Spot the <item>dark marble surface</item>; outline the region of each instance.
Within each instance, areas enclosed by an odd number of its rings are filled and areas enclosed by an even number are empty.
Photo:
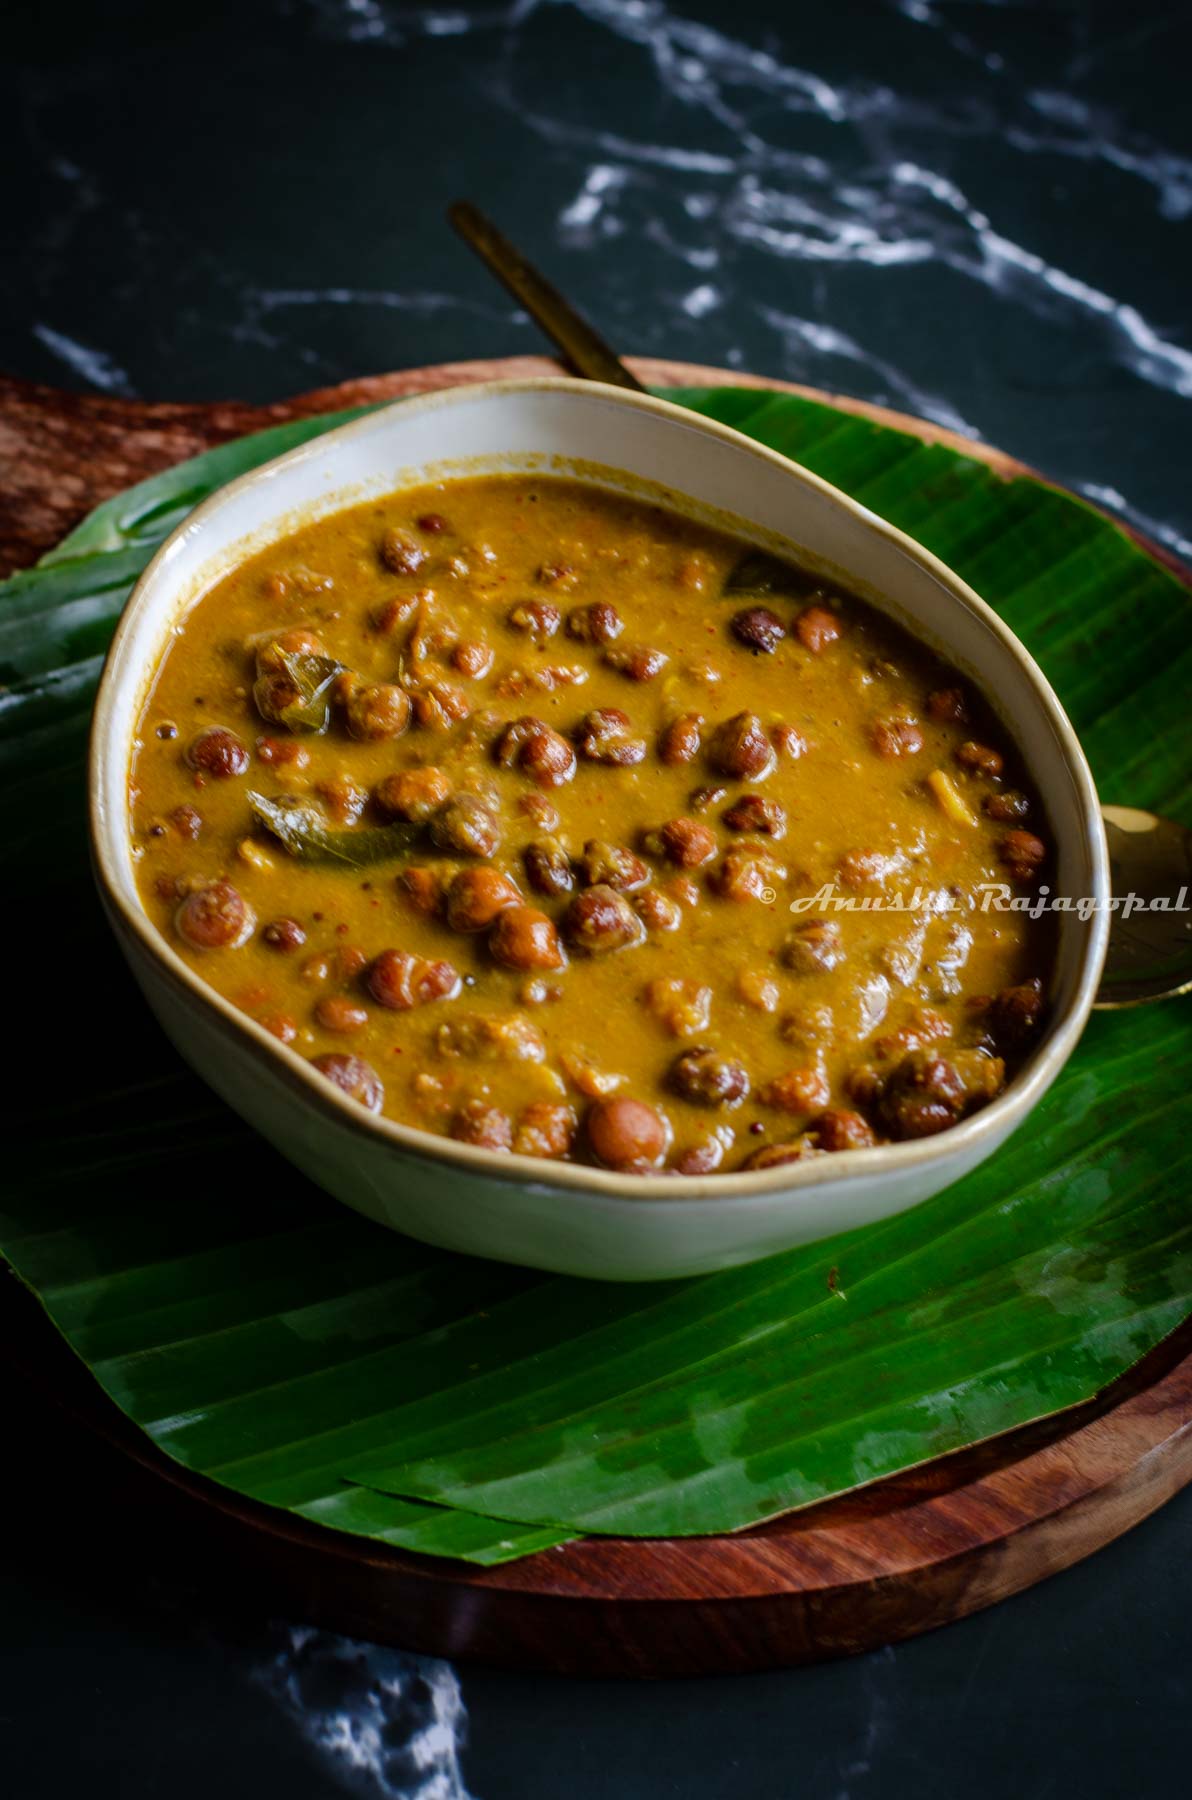
[[[914,410],[1002,445],[1192,554],[1186,428],[1192,376],[1187,306],[1192,157],[1187,101],[1192,15],[1175,4],[937,0],[815,6],[788,0],[536,0],[418,7],[381,0],[215,0],[186,9],[115,0],[76,9],[20,4],[5,16],[8,103],[0,115],[7,251],[0,293],[0,366],[61,385],[164,398],[276,395],[374,369],[539,348],[537,336],[442,225],[446,202],[465,193],[489,207],[623,348],[791,376]],[[463,1671],[307,1634],[295,1623],[207,1617],[185,1584],[185,1552],[135,1528],[109,1466],[9,1395],[0,1562],[0,1770],[13,1796],[248,1796],[268,1785],[311,1800],[353,1792],[396,1800],[638,1800],[638,1796],[811,1800],[1060,1795],[1162,1797],[1186,1791],[1192,1494],[1091,1562],[984,1616],[899,1649],[820,1669],[701,1684],[576,1684]]]

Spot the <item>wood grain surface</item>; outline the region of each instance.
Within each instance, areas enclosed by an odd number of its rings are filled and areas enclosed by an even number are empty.
[[[492,1570],[401,1552],[316,1526],[241,1498],[170,1461],[109,1402],[14,1278],[0,1279],[0,1336],[9,1366],[101,1438],[152,1520],[154,1541],[170,1543],[189,1577],[246,1605],[263,1606],[347,1633],[454,1658],[570,1674],[646,1677],[759,1669],[848,1654],[925,1631],[987,1606],[1085,1557],[1144,1518],[1192,1478],[1192,1321],[1098,1400],[986,1444],[737,1535],[686,1539],[590,1539]],[[268,406],[160,404],[69,394],[0,376],[0,572],[32,563],[100,500],[161,468],[243,433],[298,416],[495,377],[558,372],[545,358],[454,364],[371,377]],[[795,390],[965,450],[1010,476],[1024,471],[1015,460],[931,425],[845,398]],[[790,385],[691,365],[639,360],[631,365],[649,385]]]

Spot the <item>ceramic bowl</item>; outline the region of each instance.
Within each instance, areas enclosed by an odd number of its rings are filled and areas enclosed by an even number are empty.
[[[172,630],[193,602],[240,557],[314,517],[425,480],[498,471],[576,473],[620,492],[664,494],[679,507],[842,578],[972,677],[1024,754],[1043,798],[1057,849],[1057,892],[1105,900],[1109,892],[1104,834],[1089,767],[1057,699],[1028,653],[977,595],[928,552],[805,469],[725,427],[648,396],[566,379],[536,379],[456,389],[399,403],[329,433],[235,481],[199,507],[164,543],[137,584],[114,639],[96,704],[90,768],[90,811],[94,862],[102,899],[133,973],[173,1044],[220,1096],[321,1187],[378,1222],[450,1249],[596,1278],[639,1279],[680,1276],[740,1263],[900,1212],[964,1176],[1019,1127],[1067,1061],[1087,1018],[1103,959],[1109,914],[1062,914],[1047,1033],[1026,1066],[990,1106],[939,1136],[746,1173],[697,1177],[635,1176],[490,1152],[369,1114],[201,981],[145,916],[130,854],[129,768],[141,707]]]

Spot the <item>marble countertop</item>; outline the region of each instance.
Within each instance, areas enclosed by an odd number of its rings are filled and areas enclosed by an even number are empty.
[[[1188,314],[1192,147],[1187,98],[1192,16],[1150,0],[862,0],[812,7],[785,0],[441,0],[211,0],[199,9],[114,0],[103,7],[22,8],[5,24],[9,101],[0,119],[8,252],[0,295],[0,368],[62,386],[157,398],[268,398],[378,369],[540,349],[538,333],[462,249],[442,219],[448,201],[466,194],[488,209],[622,349],[789,377],[912,411],[1003,447],[1192,557],[1192,497],[1184,439],[1192,396],[1192,326]],[[266,1781],[303,1800],[357,1793],[389,1800],[738,1800],[874,1800],[1001,1796],[1167,1797],[1183,1785],[1192,1660],[1191,1493],[1084,1566],[948,1632],[843,1664],[700,1684],[563,1683],[453,1668],[310,1633],[295,1622],[205,1619],[164,1548],[125,1515],[118,1479],[72,1444],[68,1461],[96,1495],[92,1537],[67,1540],[54,1513],[6,1496],[0,1550],[0,1724],[13,1796],[256,1796]],[[30,1407],[10,1418],[10,1455],[63,1456]]]

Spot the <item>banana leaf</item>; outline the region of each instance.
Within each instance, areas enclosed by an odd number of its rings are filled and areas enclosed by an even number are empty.
[[[12,960],[7,997],[20,1109],[0,1205],[0,1250],[104,1390],[168,1456],[242,1493],[349,1532],[433,1554],[492,1564],[588,1533],[679,1534],[738,1529],[1086,1400],[1131,1366],[1192,1312],[1192,1218],[1185,1200],[1192,1153],[1187,1096],[1192,1010],[1182,1006],[1098,1016],[1032,1123],[974,1176],[898,1219],[718,1276],[642,1286],[585,1283],[448,1255],[386,1233],[318,1194],[206,1093],[163,1045],[110,945],[87,884],[81,757],[103,650],[130,586],[162,536],[221,482],[340,420],[337,414],[248,437],[151,480],[99,508],[39,567],[0,585],[0,822],[9,849],[6,942],[67,947]],[[1189,816],[1185,716],[1192,650],[1186,589],[1101,514],[1038,480],[1007,480],[974,458],[796,396],[710,388],[669,396],[796,457],[929,545],[993,603],[1043,664],[1080,731],[1105,797]],[[79,1043],[61,1043],[64,1006],[84,1020]]]

